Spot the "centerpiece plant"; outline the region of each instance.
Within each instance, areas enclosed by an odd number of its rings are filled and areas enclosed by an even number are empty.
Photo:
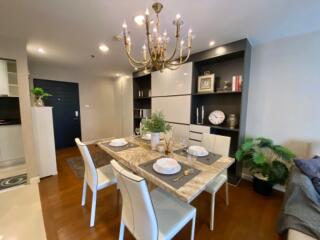
[[[244,167],[248,168],[253,175],[253,187],[255,191],[261,194],[266,195],[271,195],[274,184],[284,184],[287,179],[289,174],[289,170],[292,165],[292,161],[295,156],[290,150],[280,145],[275,145],[272,140],[267,138],[260,137],[258,138],[250,138],[246,139],[244,143],[240,147],[236,153],[236,159],[244,163]]]
[[[52,96],[52,95],[44,91],[42,88],[38,87],[34,87],[31,91],[31,92],[34,96],[35,100],[35,105],[40,107],[44,106],[43,99],[44,98],[51,96]]]
[[[151,146],[153,150],[155,150],[160,141],[160,133],[163,132],[165,133],[166,132],[171,130],[171,126],[165,120],[164,114],[161,112],[154,112],[149,119],[143,119],[142,122],[142,132],[150,132],[151,134]]]

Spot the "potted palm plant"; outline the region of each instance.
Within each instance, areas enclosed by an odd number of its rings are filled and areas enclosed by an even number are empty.
[[[142,122],[142,132],[150,132],[151,134],[151,144],[152,150],[155,150],[160,141],[160,133],[169,131],[171,128],[171,127],[167,122],[166,124],[165,118],[162,112],[156,112],[152,114],[150,119],[143,119]]]
[[[236,153],[236,159],[243,162],[244,166],[248,168],[253,175],[253,187],[255,191],[261,194],[268,196],[272,194],[272,189],[275,184],[284,184],[288,177],[292,161],[295,156],[291,151],[284,147],[279,145],[275,145],[271,139],[264,138],[260,137],[255,139],[251,138],[245,140]]]
[[[34,96],[35,100],[35,106],[41,107],[44,106],[43,99],[44,98],[51,96],[53,95],[50,94],[45,92],[42,88],[38,87],[34,87],[31,91]]]

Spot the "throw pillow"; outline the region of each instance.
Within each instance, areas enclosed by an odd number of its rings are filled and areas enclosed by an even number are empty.
[[[318,193],[319,195],[320,193],[320,178],[314,178],[313,177],[312,182],[314,186],[314,187]]]
[[[295,164],[301,171],[303,173],[309,177],[311,179],[316,178],[320,178],[320,158],[318,157],[319,158],[315,158],[308,160],[296,159],[294,160]]]

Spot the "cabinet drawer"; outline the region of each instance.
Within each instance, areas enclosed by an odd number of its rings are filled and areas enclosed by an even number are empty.
[[[191,133],[189,133],[189,138],[195,140],[202,141],[202,133],[189,132]]]
[[[194,124],[190,125],[190,131],[200,133],[210,133],[210,127],[206,126],[198,125],[192,125]]]
[[[199,146],[201,145],[201,142],[190,139],[189,140],[189,144],[190,146],[194,145]]]
[[[188,124],[190,123],[190,116],[191,100],[191,96],[176,96],[174,97],[162,97],[152,98],[152,112],[162,111],[165,116],[165,120],[169,122]]]

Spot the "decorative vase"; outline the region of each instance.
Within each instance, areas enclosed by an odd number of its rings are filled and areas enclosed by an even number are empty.
[[[253,178],[253,187],[254,191],[265,196],[271,196],[273,192],[273,184],[266,180],[258,177],[259,176],[254,175]]]
[[[152,150],[156,150],[157,146],[160,142],[160,133],[158,132],[152,132],[151,135],[151,146]]]
[[[233,129],[238,125],[238,120],[236,115],[234,114],[230,114],[227,120],[227,122],[230,128]]]
[[[44,105],[44,103],[42,97],[36,97],[35,100],[35,106],[39,107],[43,107]]]

